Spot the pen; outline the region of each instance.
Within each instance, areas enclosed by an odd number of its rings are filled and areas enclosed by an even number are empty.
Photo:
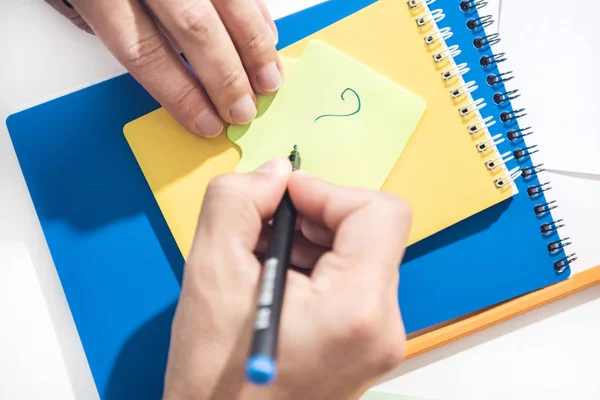
[[[263,268],[252,343],[249,357],[246,368],[246,374],[247,380],[256,385],[267,385],[274,381],[277,372],[276,357],[280,319],[282,308],[287,274],[293,242],[297,213],[287,190],[273,216],[273,228],[271,240],[268,246]],[[292,170],[298,170],[301,165],[300,153],[295,145],[288,158],[292,164]]]

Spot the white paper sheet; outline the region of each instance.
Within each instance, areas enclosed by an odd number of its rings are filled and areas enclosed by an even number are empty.
[[[598,227],[600,227],[600,211],[597,206],[600,195],[600,176],[579,173],[565,172],[546,172],[542,179],[551,183],[552,190],[548,194],[548,200],[556,200],[559,207],[553,211],[553,218],[558,219],[563,219],[565,226],[560,229],[561,238],[567,238],[574,244],[564,249],[569,254],[576,252],[578,258],[571,266],[571,273],[574,274],[600,265],[600,247],[598,243]]]
[[[574,244],[565,249],[568,254],[577,253],[578,260],[571,266],[573,274],[600,265],[600,249],[595,242],[595,226],[600,226],[600,213],[594,206],[600,198],[600,175],[593,175],[600,172],[600,135],[595,127],[596,107],[594,95],[595,85],[599,86],[592,74],[596,55],[592,54],[592,28],[578,21],[573,9],[568,9],[559,1],[530,0],[526,1],[503,0],[499,30],[502,40],[493,52],[506,52],[507,61],[499,65],[501,72],[513,71],[515,78],[505,84],[508,90],[519,90],[520,97],[512,101],[513,109],[526,108],[528,115],[519,120],[522,128],[532,126],[534,133],[527,137],[527,145],[538,145],[539,152],[531,157],[534,164],[544,164],[544,168],[551,170],[540,174],[541,182],[550,182],[551,189],[546,195],[548,201],[556,200],[559,207],[551,212],[555,220],[562,219],[565,226],[559,230],[561,238],[568,238]],[[587,10],[600,9],[600,5],[590,0],[582,0]]]
[[[2,326],[0,330],[0,398],[15,400],[38,399],[75,400],[67,369],[52,322],[49,311],[28,252],[23,244],[0,242],[0,290],[3,299]]]
[[[300,1],[296,0],[266,0],[265,3],[266,3],[271,14],[274,19],[278,19],[302,10],[327,1],[329,0],[304,0]]]
[[[500,64],[503,71],[513,70],[516,78],[507,85],[512,89],[518,88],[522,96],[513,103],[518,107],[526,107],[529,116],[528,123],[535,128],[537,140],[545,153],[546,165],[550,169],[600,174],[600,114],[596,111],[600,105],[600,80],[598,76],[600,57],[600,43],[597,37],[597,23],[594,16],[600,14],[600,3],[596,0],[580,0],[575,7],[563,1],[553,0],[503,0],[500,30],[502,40],[495,50],[505,52],[509,62]]]

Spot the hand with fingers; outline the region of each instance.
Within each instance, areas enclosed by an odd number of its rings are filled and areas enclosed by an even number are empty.
[[[188,131],[204,137],[215,137],[224,130],[224,124],[246,124],[256,117],[256,94],[268,94],[278,90],[283,80],[283,67],[276,50],[278,35],[275,24],[262,0],[146,0],[142,1],[116,0],[45,0],[80,28],[97,36],[132,75]],[[182,50],[195,73],[189,69],[178,52]]]
[[[194,244],[186,264],[181,294],[173,324],[164,395],[165,400],[194,399],[258,399],[262,400],[299,399],[356,399],[374,383],[402,361],[405,336],[397,299],[400,263],[411,224],[411,212],[402,200],[389,193],[333,186],[300,171],[291,172],[289,160],[275,159],[251,173],[220,176],[210,183],[203,204]],[[244,371],[250,348],[261,265],[259,258],[266,249],[271,227],[268,223],[287,188],[298,213],[298,225],[290,262],[298,269],[309,270],[309,275],[289,269],[283,308],[278,349],[278,376],[270,387],[257,387],[246,383]]]

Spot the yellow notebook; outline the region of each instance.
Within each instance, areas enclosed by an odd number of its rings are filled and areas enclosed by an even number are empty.
[[[414,218],[409,244],[416,242],[508,198],[517,192],[513,184],[498,188],[493,180],[508,174],[503,166],[489,171],[483,163],[499,156],[494,146],[481,154],[475,147],[490,138],[476,106],[470,104],[473,100],[467,92],[454,100],[449,93],[464,84],[459,74],[448,80],[442,79],[442,72],[448,71],[451,75],[459,70],[450,56],[453,49],[447,48],[438,35],[433,35],[434,42],[428,45],[423,38],[438,31],[431,20],[419,29],[415,23],[416,16],[422,14],[423,9],[409,10],[404,0],[382,0],[315,34],[283,50],[282,57],[299,58],[308,43],[314,39],[320,40],[414,93],[424,100],[427,106],[425,113],[382,189],[394,192],[405,198],[413,206]],[[210,179],[217,174],[235,171],[240,155],[236,147],[223,135],[216,139],[206,140],[195,137],[183,130],[164,110],[160,109],[125,126],[125,135],[144,173],[171,230],[184,256],[189,252],[204,191]],[[460,116],[459,109],[466,107],[468,112],[467,116]],[[432,58],[437,54],[442,60],[436,63]],[[482,128],[474,134],[469,133],[469,126],[475,130]],[[378,132],[373,132],[373,139],[377,138]]]

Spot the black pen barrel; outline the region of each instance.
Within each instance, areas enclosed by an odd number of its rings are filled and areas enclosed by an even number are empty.
[[[262,272],[261,289],[258,305],[254,336],[251,349],[251,355],[261,354],[275,359],[277,350],[280,318],[283,305],[284,294],[288,267],[290,263],[290,257],[294,236],[297,213],[287,190],[274,215],[271,241],[268,247]]]

